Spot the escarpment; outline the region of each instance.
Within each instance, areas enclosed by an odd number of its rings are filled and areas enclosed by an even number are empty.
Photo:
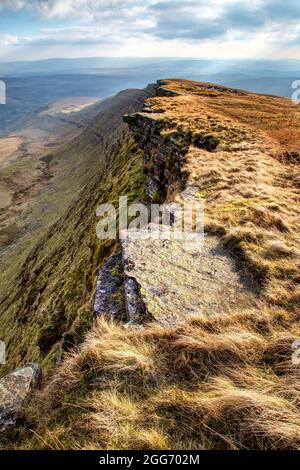
[[[174,202],[183,208],[195,203],[202,203],[205,211],[205,236],[197,248],[189,250],[193,244],[186,232],[183,240],[153,240],[150,224],[144,228],[149,232],[143,239],[138,240],[129,233],[127,239],[122,244],[125,298],[127,307],[128,321],[160,320],[172,323],[185,320],[186,315],[202,314],[211,315],[254,307],[257,302],[276,295],[273,286],[278,277],[275,258],[280,264],[280,255],[267,254],[268,247],[280,243],[281,234],[290,239],[289,244],[296,244],[295,232],[289,230],[282,216],[271,208],[276,202],[275,191],[281,194],[286,190],[286,197],[293,199],[296,188],[287,191],[283,184],[278,183],[280,173],[288,180],[290,171],[294,176],[295,167],[283,172],[279,162],[282,151],[274,133],[276,123],[263,117],[259,110],[263,106],[269,110],[277,107],[277,99],[258,95],[214,85],[180,81],[157,82],[156,97],[148,99],[141,111],[123,117],[143,153],[143,169],[146,179],[146,193],[149,202],[153,204],[165,203],[171,207]],[[246,112],[252,109],[254,102],[257,107],[257,115],[252,116]],[[294,206],[290,215],[296,223],[298,210]],[[283,114],[288,108],[288,103],[282,98]],[[288,135],[292,146],[297,133]],[[262,128],[256,129],[259,120]]]
[[[119,195],[126,194],[131,202],[141,200],[144,190],[144,180],[141,163],[140,152],[122,120],[123,112],[135,111],[143,106],[144,99],[154,93],[150,86],[146,91],[134,90],[123,92],[100,105],[100,112],[89,128],[60,150],[55,157],[62,167],[56,178],[66,178],[74,187],[68,189],[68,194],[56,193],[56,204],[60,204],[60,198],[70,198],[71,202],[64,208],[65,200],[55,210],[60,216],[52,225],[44,230],[40,237],[32,246],[23,263],[17,267],[9,289],[4,292],[0,302],[0,337],[6,347],[6,361],[1,367],[0,419],[0,429],[10,429],[15,423],[23,404],[27,399],[35,382],[31,376],[31,362],[42,368],[45,382],[55,366],[63,362],[65,354],[81,344],[93,321],[93,304],[98,312],[117,310],[119,316],[124,305],[124,295],[120,291],[118,275],[114,276],[108,292],[114,300],[94,299],[98,268],[104,263],[101,272],[108,283],[110,264],[107,260],[117,247],[117,240],[98,240],[96,233],[97,216],[96,209],[99,204],[110,202],[117,203]],[[72,167],[72,175],[65,172]]]
[[[184,180],[185,176],[183,172],[184,159],[189,147],[189,135],[182,132],[175,132],[164,135],[161,132],[168,126],[168,122],[163,120],[160,113],[152,114],[148,113],[142,112],[131,115],[124,116],[124,120],[128,123],[134,136],[144,153],[143,164],[143,171],[145,172],[147,181],[147,194],[150,200],[155,203],[161,203],[165,201],[167,194],[175,186],[184,184]]]
[[[155,320],[167,324],[183,323],[189,315],[212,315],[222,312],[232,312],[237,308],[253,305],[256,297],[254,285],[232,258],[220,245],[216,238],[203,233],[189,233],[182,224],[183,233],[178,238],[172,230],[167,236],[159,220],[156,226],[150,223],[143,227],[145,233],[137,236],[130,229],[121,243],[124,283],[124,299],[128,323],[138,323]],[[164,203],[164,207],[170,212],[170,221],[174,223],[178,213],[198,204],[204,207],[204,200],[201,185],[191,180],[188,169],[188,159],[191,148],[200,148],[209,155],[213,156],[221,142],[219,137],[200,127],[195,129],[186,122],[184,126],[162,107],[156,106],[157,100],[166,98],[171,101],[176,97],[181,98],[177,92],[172,93],[162,87],[159,81],[157,91],[157,97],[146,104],[142,111],[124,116],[124,120],[128,125],[136,141],[143,152],[143,169],[146,179],[146,191],[148,203],[156,205]],[[103,277],[103,270],[99,272],[97,297],[103,305],[111,289],[112,276],[108,279]],[[114,310],[114,318],[125,317]],[[173,208],[175,204],[175,214]]]
[[[164,199],[168,204],[174,201],[184,205],[192,200],[202,201],[205,206],[205,230],[207,234],[217,236],[220,242],[237,260],[241,269],[250,275],[259,292],[278,305],[294,308],[295,303],[291,298],[291,284],[297,291],[299,287],[292,259],[296,260],[298,267],[299,255],[297,244],[299,225],[299,210],[297,206],[299,199],[298,162],[288,163],[281,158],[287,152],[296,156],[299,146],[299,108],[284,98],[260,95],[209,84],[177,80],[159,82],[160,93],[146,101],[147,112],[142,111],[126,118],[144,154],[144,163],[149,197],[153,201]],[[172,96],[164,96],[164,88],[175,90]],[[277,286],[282,281],[281,295]],[[281,256],[279,246],[284,246]],[[289,201],[288,206],[281,201]]]

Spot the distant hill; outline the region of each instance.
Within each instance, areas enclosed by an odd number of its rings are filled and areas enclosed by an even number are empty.
[[[147,68],[151,68],[155,71],[176,71],[176,75],[180,70],[184,73],[190,73],[213,74],[228,73],[239,74],[243,74],[257,78],[270,75],[275,76],[286,76],[297,73],[300,69],[300,60],[247,60],[235,59],[231,60],[213,59],[181,58],[155,57],[142,58],[134,57],[117,58],[111,57],[100,57],[98,58],[77,58],[73,59],[63,58],[57,58],[32,61],[4,62],[0,63],[0,76],[19,75],[31,75],[29,76],[51,74],[70,73],[74,74],[99,73],[111,70],[135,70]]]
[[[157,76],[164,78],[177,77],[201,81],[208,81],[250,90],[260,92],[290,97],[292,93],[291,85],[293,81],[300,78],[300,68],[299,61],[241,61],[194,59],[147,58],[143,59],[135,58],[89,58],[85,59],[52,59],[39,61],[0,63],[0,77],[6,82],[7,96],[7,104],[0,106],[0,135],[4,135],[10,132],[14,132],[22,127],[31,113],[51,102],[70,97],[87,96],[98,98],[103,98],[114,94],[123,89],[145,87],[148,83],[156,81]]]

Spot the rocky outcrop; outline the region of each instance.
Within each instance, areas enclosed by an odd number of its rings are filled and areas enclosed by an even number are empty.
[[[164,201],[169,189],[173,187],[177,183],[180,185],[184,185],[186,178],[183,168],[185,161],[185,156],[188,150],[190,142],[190,136],[183,132],[179,133],[175,130],[171,131],[167,134],[160,133],[164,127],[172,126],[172,122],[165,122],[161,113],[149,113],[148,109],[147,111],[124,116],[124,121],[128,123],[133,134],[140,147],[144,152],[144,173],[146,174],[147,186],[147,195],[152,202],[160,203]]]
[[[0,381],[0,431],[4,431],[15,424],[16,420],[24,402],[30,393],[30,391],[34,385],[36,385],[40,372],[40,367],[36,364],[26,364],[26,365],[13,371],[13,372],[3,377]]]
[[[216,238],[186,232],[177,237],[173,228],[173,235],[163,233],[164,229],[162,225],[149,224],[145,227],[143,236],[129,231],[122,241],[122,254],[124,274],[124,289],[127,320],[131,323],[137,323],[152,319],[169,324],[181,322],[189,315],[210,315],[232,311],[234,306],[253,304],[252,286],[242,279],[234,261],[219,245]],[[144,172],[147,179],[147,194],[151,203],[164,203],[173,190],[179,195],[183,205],[199,203],[201,188],[188,180],[188,174],[184,171],[185,160],[191,144],[208,152],[213,152],[219,146],[219,140],[206,132],[194,134],[173,123],[171,119],[166,117],[164,111],[147,103],[142,111],[124,117],[143,153]],[[158,82],[157,96],[174,97],[180,95],[166,88],[164,82]],[[164,207],[171,212],[171,223],[176,222],[177,214],[169,203]]]
[[[122,257],[120,254],[118,255],[111,256],[99,271],[94,304],[94,315],[104,314],[105,315],[109,315],[115,318],[122,318],[122,314],[124,309],[123,275]]]
[[[141,287],[136,278],[130,275],[130,268],[129,271],[125,268],[124,288],[125,296],[125,302],[127,315],[127,319],[129,323],[143,323],[144,321],[148,321],[152,318],[145,304],[141,291]],[[124,256],[125,266],[128,265],[128,260],[124,251],[123,250]]]
[[[157,83],[156,95],[158,96],[165,97],[172,97],[177,96],[180,94],[175,91],[167,87],[167,84],[165,80],[158,80]]]
[[[218,244],[217,239],[192,232],[179,233],[170,227],[154,224],[148,224],[139,232],[128,230],[121,240],[122,254],[110,257],[99,272],[94,308],[94,314],[100,314],[127,321],[131,324],[139,324],[147,321],[154,320],[171,325],[181,323],[190,315],[208,315],[230,312],[234,306],[250,306],[253,301],[253,294],[249,285],[242,279],[234,261]],[[193,193],[187,188],[183,197],[193,197]]]
[[[143,233],[128,231],[121,241],[122,248],[123,290],[128,323],[141,323],[146,320],[154,320],[170,325],[183,322],[188,315],[211,315],[230,312],[237,306],[249,306],[255,301],[251,284],[242,278],[233,259],[219,244],[217,239],[211,236],[204,236],[200,232],[186,231],[179,233],[174,229],[178,218],[180,222],[181,206],[170,202],[165,205],[165,210],[169,212],[172,228],[162,225],[159,219],[153,224],[153,220],[143,228]],[[147,101],[142,112],[124,116],[136,141],[143,152],[143,167],[147,182],[147,195],[150,202],[160,204],[171,200],[170,194],[176,194],[181,205],[185,207],[201,203],[201,189],[197,183],[191,181],[185,170],[186,159],[191,145],[211,153],[215,151],[219,145],[219,139],[205,129],[196,133],[172,121],[172,112],[166,116],[165,111]],[[94,310],[104,314],[110,313],[113,317],[118,317],[118,306],[112,304],[111,300],[116,288],[115,283],[121,284],[120,278],[116,281],[111,274],[115,262],[112,257],[99,273],[95,306]],[[157,96],[175,97],[180,94],[165,87],[165,82],[158,82]]]

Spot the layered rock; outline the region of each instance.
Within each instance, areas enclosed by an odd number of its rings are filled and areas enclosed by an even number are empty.
[[[94,304],[94,314],[97,315],[101,314],[110,315],[115,318],[121,318],[124,304],[123,279],[123,275],[122,258],[120,254],[119,255],[111,256],[99,271]]]
[[[253,300],[250,286],[242,280],[234,261],[218,244],[214,237],[204,237],[199,234],[185,232],[178,238],[174,229],[172,235],[164,233],[165,227],[151,224],[144,227],[143,234],[129,231],[122,240],[123,282],[127,320],[131,323],[140,323],[146,320],[155,320],[170,324],[181,322],[189,315],[212,315],[216,313],[232,311],[233,306],[251,304]],[[191,144],[203,148],[208,152],[213,152],[219,144],[218,139],[207,133],[193,134],[173,124],[172,119],[166,117],[163,110],[146,103],[142,112],[124,116],[135,139],[143,151],[143,166],[147,181],[147,196],[151,203],[162,203],[169,200],[169,196],[175,189],[183,206],[199,202],[200,187],[189,182],[188,175],[185,171],[186,156]],[[110,300],[115,282],[110,273],[114,261],[112,257],[99,273],[96,300],[94,309],[106,314],[109,310],[114,317],[119,316]],[[158,82],[157,96],[174,97],[180,95],[165,87],[163,82]],[[171,212],[170,223],[175,223],[178,215],[171,202],[164,206]]]
[[[176,131],[164,135],[160,132],[164,127],[172,124],[163,121],[162,113],[149,113],[148,109],[147,112],[141,112],[124,116],[124,120],[128,123],[133,134],[140,147],[144,152],[144,171],[146,175],[147,183],[147,195],[152,202],[160,203],[164,201],[169,189],[173,187],[177,182],[180,186],[185,184],[186,175],[183,171],[183,167],[185,162],[185,158],[190,142],[190,136],[183,132],[179,133]]]

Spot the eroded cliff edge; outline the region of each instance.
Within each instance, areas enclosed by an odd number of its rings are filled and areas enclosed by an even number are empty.
[[[121,282],[128,322],[137,323],[156,320],[169,325],[185,322],[188,315],[211,315],[232,312],[237,308],[253,305],[256,297],[255,286],[233,257],[223,249],[217,238],[207,233],[203,236],[199,233],[196,238],[194,233],[183,233],[181,239],[170,239],[162,234],[162,226],[158,222],[157,229],[153,223],[144,226],[148,234],[137,238],[129,232],[121,244],[122,260],[118,262],[123,275]],[[124,116],[124,120],[128,125],[143,154],[143,170],[146,180],[146,201],[150,204],[164,204],[172,214],[171,218],[176,218],[176,212],[172,213],[172,205],[183,208],[196,203],[204,205],[204,199],[200,184],[191,180],[188,168],[188,160],[191,149],[201,149],[211,155],[216,155],[221,139],[206,128],[193,129],[186,120],[184,125],[178,124],[179,112],[173,119],[165,108],[156,106],[157,100],[163,100],[167,98],[168,102],[180,98],[180,94],[165,87],[163,83],[158,82],[156,91],[157,97],[146,102],[142,111]],[[99,272],[95,308],[95,313],[108,314],[115,318],[125,317],[114,308],[109,308],[113,301],[116,280],[114,274],[109,275],[107,263]],[[111,274],[116,270],[113,257],[111,261]]]
[[[281,99],[283,108],[283,116],[270,119],[270,110],[275,109],[277,99],[226,88],[218,85],[171,80],[157,82],[156,97],[148,99],[140,112],[123,116],[143,153],[143,169],[146,179],[146,192],[148,201],[155,204],[164,203],[171,205],[175,202],[183,207],[196,201],[205,204],[205,235],[203,248],[185,249],[191,242],[181,243],[153,240],[151,236],[141,241],[129,239],[122,243],[124,279],[128,321],[158,318],[171,322],[184,319],[186,314],[211,314],[223,312],[232,312],[253,306],[263,297],[282,306],[285,302],[284,297],[290,295],[288,283],[283,298],[274,286],[282,275],[282,258],[287,263],[292,255],[296,255],[296,234],[289,226],[290,221],[296,227],[298,211],[293,207],[287,218],[276,205],[276,192],[294,200],[297,186],[296,166],[292,163],[282,175],[282,164],[285,155],[296,155],[295,142],[291,134],[283,146],[275,132],[279,124],[285,133],[284,113],[289,107],[288,100]],[[282,178],[289,179],[291,173],[291,183],[286,188]],[[255,105],[258,111],[252,115],[249,111]],[[259,110],[263,107],[269,111],[263,115]],[[294,271],[294,277],[297,284],[297,275]]]
[[[298,278],[293,260],[299,262],[298,238],[299,212],[297,205],[299,198],[299,142],[299,106],[293,105],[288,99],[251,93],[207,83],[200,83],[181,80],[158,81],[157,96],[147,99],[143,111],[124,117],[143,151],[144,171],[146,175],[148,197],[153,202],[177,202],[183,205],[193,200],[203,201],[205,208],[205,232],[211,236],[215,235],[224,248],[235,257],[241,269],[251,277],[259,292],[271,302],[283,307],[295,307],[299,301],[299,294],[291,295],[291,285],[298,292]],[[288,205],[281,201],[289,201]]]

